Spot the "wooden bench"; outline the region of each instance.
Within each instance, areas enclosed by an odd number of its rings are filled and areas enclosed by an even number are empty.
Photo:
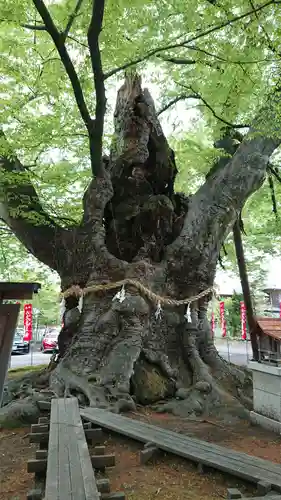
[[[51,410],[50,426],[46,481],[45,500],[99,500],[100,496],[97,486],[90,456],[80,415],[77,398],[69,398],[67,399],[52,399]]]

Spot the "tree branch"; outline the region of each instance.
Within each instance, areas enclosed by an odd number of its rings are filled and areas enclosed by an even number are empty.
[[[267,167],[267,168],[274,177],[275,175],[275,177],[281,184],[281,178],[277,171],[277,169],[275,168],[269,163]]]
[[[137,58],[124,64],[109,71],[104,74],[104,80],[105,80],[115,75],[120,72],[125,70],[141,62],[143,62],[148,59],[154,55],[155,55],[163,50],[167,50],[172,47],[168,45],[168,46],[161,48],[153,49],[145,54],[146,55]]]
[[[162,56],[157,56],[159,57],[166,62],[169,62],[181,65],[193,65],[197,63],[197,61],[192,59],[182,58],[178,58]]]
[[[110,175],[104,167],[103,176],[97,176],[92,179],[85,192],[83,198],[83,217],[80,230],[88,234],[90,226],[91,233],[93,236],[91,242],[91,259],[93,259],[93,250],[100,260],[101,256],[108,267],[112,267],[116,270],[124,270],[128,263],[114,256],[108,251],[105,241],[104,212],[106,205],[113,195],[113,188]]]
[[[43,0],[33,0],[33,3],[45,24],[47,31],[51,37],[56,47],[67,74],[70,80],[73,90],[78,108],[79,108],[80,114],[88,130],[89,134],[92,128],[93,122],[87,107],[80,82],[73,64],[64,43],[64,34],[60,33],[55,25],[49,12],[45,5]]]
[[[156,48],[149,51],[146,54],[109,71],[104,75],[104,80],[105,80],[126,69],[146,60],[155,55],[159,54],[164,51],[178,48],[185,47],[192,42],[205,37],[230,25],[236,22],[246,18],[257,12],[258,12],[271,5],[277,4],[281,3],[280,1],[276,0],[269,0],[269,1],[238,16],[235,16],[217,25],[212,26],[205,30],[198,33],[183,41]]]
[[[64,40],[65,41],[75,20],[78,15],[83,2],[83,0],[77,0],[77,3],[72,14],[69,17],[69,19],[67,25],[63,34]]]
[[[159,116],[164,112],[166,111],[171,107],[178,102],[182,100],[185,100],[191,98],[198,99],[198,96],[197,96],[193,94],[181,94],[170,101],[165,105],[157,112],[157,116]]]
[[[90,144],[93,175],[101,175],[103,171],[102,152],[103,135],[104,125],[104,118],[106,110],[106,101],[104,81],[104,76],[102,66],[101,56],[99,44],[99,37],[102,30],[104,11],[104,0],[93,0],[92,9],[92,16],[88,31],[88,43],[90,51],[91,62],[94,76],[95,91],[96,97],[95,120],[94,127],[92,127],[90,134]]]
[[[277,125],[278,121],[280,102],[280,92],[276,91],[268,100],[265,106],[254,121],[251,129],[233,156],[224,167],[217,170],[204,184],[191,199],[188,211],[181,234],[167,249],[167,260],[170,272],[178,278],[179,282],[186,287],[183,282],[183,266],[185,261],[189,270],[192,262],[196,272],[202,273],[202,284],[208,285],[208,280],[213,278],[221,245],[249,196],[261,186],[264,180],[266,171],[270,156],[281,143],[281,127]],[[196,279],[191,273],[188,278],[191,282]],[[198,271],[197,262],[200,267]]]
[[[4,221],[17,237],[33,255],[52,268],[57,270],[60,262],[65,256],[60,244],[64,230],[46,213],[41,204],[38,196],[29,178],[29,173],[21,163],[18,158],[9,154],[9,157],[2,155],[0,157],[0,170],[2,190],[0,200],[0,218]],[[0,132],[0,138],[3,145],[7,147],[7,142],[3,132]]]
[[[76,38],[68,34],[67,38],[70,40],[71,40],[80,45],[88,50],[88,48],[89,48],[87,44],[82,42]]]
[[[255,12],[255,16],[264,35],[266,39],[269,49],[274,53],[280,56],[280,52],[274,47],[270,38],[267,32],[264,27],[260,22],[257,12]],[[249,0],[249,3],[252,8],[255,9],[254,2],[251,0]]]
[[[193,98],[196,99],[194,98],[200,99],[205,106],[209,109],[215,118],[226,125],[231,128],[249,128],[251,124],[233,124],[229,122],[223,118],[219,116],[209,103],[205,100],[199,92],[195,91],[192,86],[187,86],[183,84],[178,82],[178,85],[185,88],[185,89],[190,90],[193,92]]]
[[[22,26],[23,28],[35,31],[46,31],[46,26],[44,25],[37,25],[25,24],[21,24],[21,28]]]
[[[191,50],[202,53],[208,57],[213,58],[222,63],[227,64],[240,65],[244,65],[257,64],[263,62],[275,62],[275,60],[266,58],[258,60],[242,61],[236,61],[227,59],[195,46],[184,46],[189,50]],[[170,58],[163,56],[158,56],[162,59],[168,62],[175,63],[173,64],[183,65],[188,64],[186,65],[194,64],[201,61],[183,58],[175,58],[177,57]]]
[[[275,215],[276,219],[278,219],[278,214],[276,197],[275,192],[273,178],[271,174],[268,174],[268,180],[270,192],[271,192],[272,208]]]

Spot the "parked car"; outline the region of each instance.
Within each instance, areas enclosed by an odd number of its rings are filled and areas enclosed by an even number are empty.
[[[16,330],[14,337],[12,348],[12,354],[19,353],[29,353],[30,349],[30,342],[26,340],[24,340],[24,332],[20,330]]]
[[[50,331],[45,334],[42,340],[41,346],[41,350],[43,353],[48,352],[52,352],[56,350],[57,348],[58,342],[58,331],[56,330],[52,331]]]

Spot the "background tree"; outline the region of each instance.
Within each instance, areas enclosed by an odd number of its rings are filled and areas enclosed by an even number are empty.
[[[270,56],[269,39],[261,35],[260,22],[265,30],[275,18],[272,36],[278,38],[279,2],[269,1],[257,6],[240,1],[220,6],[195,2],[172,5],[164,2],[106,3],[102,0],[52,3],[48,9],[42,0],[5,2],[3,12],[4,45],[2,98],[1,181],[3,189],[0,216],[32,254],[59,274],[66,297],[65,327],[60,336],[60,362],[51,375],[50,386],[60,396],[74,390],[83,402],[94,405],[112,404],[118,409],[133,407],[132,394],[141,402],[155,401],[176,393],[177,388],[187,385],[183,401],[172,401],[164,407],[176,412],[199,413],[218,407],[226,400],[238,405],[245,402],[242,389],[247,381],[245,373],[221,360],[213,344],[206,312],[221,246],[246,201],[263,183],[270,158],[280,143],[279,55]],[[177,173],[175,154],[167,143],[158,116],[181,98],[204,107],[204,117],[214,123],[215,153],[205,181],[194,194],[187,196],[175,192],[174,185]],[[107,141],[106,84],[123,70],[127,70],[125,81],[118,92],[114,115],[114,131],[111,141]],[[164,96],[158,113],[148,90],[143,88],[134,67],[144,70],[147,61],[157,66],[154,78]],[[72,285],[100,287],[100,293],[85,294],[81,317],[77,310],[78,298],[69,289]],[[126,285],[125,301],[112,300],[120,282]],[[71,214],[64,214],[64,201],[73,203]],[[191,323],[185,317],[186,305],[191,302]],[[162,319],[154,315],[160,303],[164,308]],[[77,198],[87,184],[81,203]],[[278,52],[278,42],[274,42],[273,50]],[[236,128],[246,133],[237,135]]]
[[[225,301],[226,309],[226,314],[227,328],[231,337],[241,337],[241,323],[240,306],[240,302],[243,301],[243,295],[235,293],[234,292],[233,296]]]

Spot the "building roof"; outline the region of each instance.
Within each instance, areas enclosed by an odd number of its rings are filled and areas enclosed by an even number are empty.
[[[0,303],[2,299],[3,300],[22,300],[31,299],[34,293],[38,293],[41,287],[40,283],[18,282],[0,282]]]
[[[273,318],[263,317],[261,318],[257,318],[257,322],[259,327],[260,327],[264,334],[281,341],[281,318]]]

